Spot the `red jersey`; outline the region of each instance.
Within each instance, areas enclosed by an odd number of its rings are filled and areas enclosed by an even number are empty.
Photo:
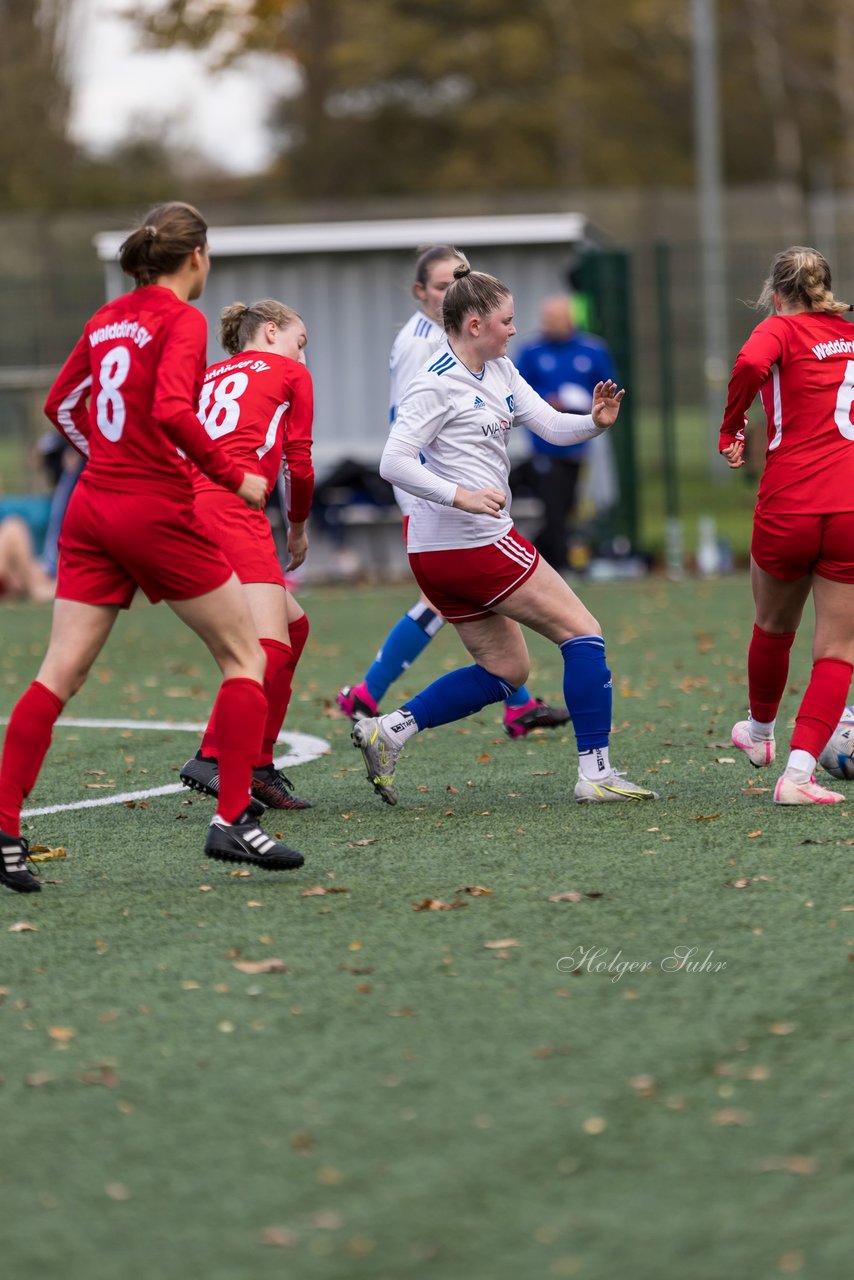
[[[732,371],[720,439],[721,450],[731,444],[743,427],[746,412],[758,392],[767,416],[768,446],[757,502],[766,512],[827,514],[854,510],[854,328],[840,316],[819,312],[774,316],[760,322],[742,348]]]
[[[312,460],[313,386],[311,376],[302,363],[278,354],[247,349],[209,367],[204,375],[197,416],[207,432],[243,471],[261,472],[268,481],[268,493],[275,487],[280,469],[284,473],[287,485],[288,520],[302,523],[310,513],[314,484]],[[193,480],[197,492],[213,488],[210,477],[197,473]]]
[[[44,408],[47,415],[75,448],[90,459],[84,474],[86,483],[122,492],[144,492],[185,497],[192,491],[192,462],[225,487],[236,492],[243,480],[243,470],[210,439],[197,420],[196,406],[205,364],[207,324],[202,314],[162,285],[142,286],[104,305],[94,314],[51,388]]]

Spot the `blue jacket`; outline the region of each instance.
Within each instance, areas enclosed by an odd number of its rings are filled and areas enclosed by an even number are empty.
[[[597,383],[615,377],[613,357],[604,341],[588,332],[576,331],[568,339],[561,341],[540,340],[520,347],[514,361],[521,375],[537,393],[563,411],[586,414],[590,411],[593,389]],[[567,446],[558,446],[546,442],[530,431],[533,453],[581,459],[589,447],[589,442]]]

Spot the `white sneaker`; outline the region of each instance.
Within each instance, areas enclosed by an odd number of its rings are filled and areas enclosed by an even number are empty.
[[[770,765],[775,760],[776,752],[776,746],[774,737],[766,739],[755,739],[751,734],[749,720],[738,721],[733,727],[731,735],[733,745],[744,751],[751,763],[756,767],[762,767]]]
[[[613,771],[596,781],[590,780],[579,773],[574,795],[577,802],[582,803],[654,800],[659,798],[658,792],[642,787],[628,780],[622,772]]]
[[[374,717],[365,717],[354,724],[351,733],[353,743],[362,753],[368,777],[377,792],[386,804],[395,805],[398,800],[398,794],[393,784],[398,759],[404,744],[396,741],[383,728],[379,719]]]
[[[784,805],[835,804],[843,801],[846,797],[842,794],[825,788],[817,784],[814,777],[805,782],[801,782],[791,778],[784,774],[778,779],[774,792],[774,803]]]

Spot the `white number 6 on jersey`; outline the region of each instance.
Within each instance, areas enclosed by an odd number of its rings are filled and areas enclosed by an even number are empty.
[[[854,403],[854,361],[847,361],[845,375],[838,391],[834,418],[841,435],[848,440],[854,440],[854,425],[851,418],[852,403]]]

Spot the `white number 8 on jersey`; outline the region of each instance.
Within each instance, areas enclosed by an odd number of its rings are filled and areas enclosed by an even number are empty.
[[[239,399],[245,391],[249,382],[248,376],[242,371],[222,378],[215,383],[209,382],[203,385],[197,417],[212,439],[217,439],[234,431],[237,427],[240,413]]]
[[[121,438],[126,418],[125,402],[119,391],[128,376],[131,358],[129,350],[123,346],[116,346],[104,355],[101,361],[99,373],[100,390],[96,402],[96,419],[98,428],[108,441],[116,442]]]

